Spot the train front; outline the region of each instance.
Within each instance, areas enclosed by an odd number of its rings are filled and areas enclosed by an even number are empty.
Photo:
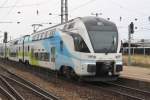
[[[119,53],[120,49],[121,41],[120,41],[118,32],[117,28],[115,24],[111,22],[100,18],[94,17],[86,17],[81,19],[84,25],[83,26],[84,31],[79,32],[81,36],[83,39],[80,45],[82,45],[81,47],[83,52],[85,51],[86,53],[80,53],[81,58],[80,65],[81,63],[82,74],[85,74],[84,79],[90,81],[109,81],[116,80],[120,74],[121,71],[123,70],[122,55],[123,54]],[[85,43],[83,45],[83,40]],[[86,44],[87,46],[84,45]]]

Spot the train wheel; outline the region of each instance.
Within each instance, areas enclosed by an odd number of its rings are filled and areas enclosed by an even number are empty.
[[[31,65],[29,63],[29,61],[25,61],[26,66],[27,65]]]
[[[62,72],[63,76],[67,78],[68,79],[72,79],[72,71],[70,67],[65,66],[62,68]]]

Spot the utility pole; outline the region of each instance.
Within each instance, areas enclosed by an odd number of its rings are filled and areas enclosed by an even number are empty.
[[[145,40],[143,38],[141,41],[143,45],[143,53],[145,57]]]
[[[68,20],[68,0],[61,0],[61,24],[67,22]]]
[[[130,67],[131,63],[131,34],[135,33],[134,32],[134,25],[132,21],[128,27],[129,34],[128,35],[128,64]]]

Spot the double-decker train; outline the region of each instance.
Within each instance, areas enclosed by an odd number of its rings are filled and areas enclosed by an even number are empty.
[[[13,40],[9,41],[6,45],[2,44],[0,46],[0,57],[4,59],[4,57],[17,62],[22,62],[28,64],[46,68],[51,70],[56,71],[68,77],[76,75],[82,79],[88,81],[107,81],[116,80],[118,77],[120,72],[123,70],[122,55],[123,54],[119,53],[121,43],[116,25],[113,23],[104,19],[96,17],[79,17],[62,24],[57,25],[34,33],[30,35],[26,35],[20,38]]]

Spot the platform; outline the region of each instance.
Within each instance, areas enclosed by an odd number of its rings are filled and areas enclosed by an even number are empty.
[[[150,69],[149,68],[145,68],[133,66],[124,66],[123,72],[121,72],[121,77],[125,77],[126,78],[139,80],[144,81],[150,82]]]

